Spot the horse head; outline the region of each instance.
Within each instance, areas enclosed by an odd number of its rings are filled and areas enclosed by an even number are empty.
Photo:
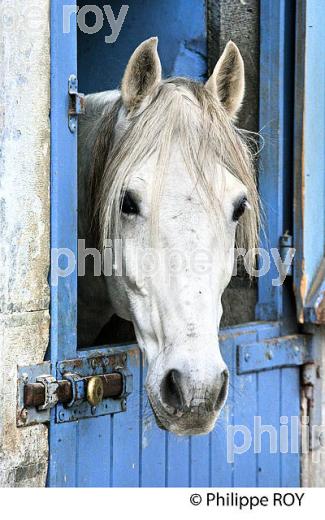
[[[233,124],[244,96],[244,64],[235,43],[229,42],[205,85],[183,78],[162,79],[156,38],[151,38],[140,45],[133,54],[125,70],[120,92],[108,109],[102,113],[94,146],[94,206],[100,231],[100,240],[103,250],[107,243],[115,256],[112,273],[106,277],[108,295],[113,311],[121,317],[133,322],[138,343],[148,361],[146,388],[153,411],[160,426],[177,434],[202,434],[211,431],[227,397],[229,375],[218,346],[218,332],[222,311],[221,296],[232,276],[235,244],[248,249],[254,247],[257,238],[258,220],[258,198],[250,153],[242,134]]]

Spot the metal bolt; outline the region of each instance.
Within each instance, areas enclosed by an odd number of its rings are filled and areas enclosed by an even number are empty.
[[[65,415],[64,411],[60,411],[59,414],[59,418],[62,422],[64,420],[65,416]]]
[[[266,357],[269,361],[270,360],[273,358],[273,353],[271,351],[267,351],[266,353]]]
[[[22,376],[22,380],[24,384],[27,384],[29,380],[29,377],[27,373],[23,373]]]
[[[91,409],[91,414],[94,415],[95,415],[97,409],[96,406],[92,406]]]
[[[93,376],[89,381],[87,387],[87,399],[90,404],[94,406],[98,405],[102,400],[103,398],[104,389],[102,379],[98,376]]]
[[[246,363],[247,362],[248,362],[250,358],[250,354],[247,352],[246,351],[244,358]]]
[[[126,411],[127,405],[127,403],[125,399],[123,399],[121,403],[121,407],[122,411]]]
[[[97,360],[93,359],[91,361],[91,366],[94,370],[96,367],[96,361]]]
[[[300,349],[297,345],[296,347],[295,345],[294,350],[295,355],[297,355],[300,351]]]

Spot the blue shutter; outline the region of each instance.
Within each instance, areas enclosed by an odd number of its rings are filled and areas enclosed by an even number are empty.
[[[297,250],[294,265],[294,280],[298,321],[325,324],[325,163],[325,52],[325,14],[324,3],[317,0],[299,0],[297,4],[296,57],[295,98],[295,136],[294,217],[294,245]]]

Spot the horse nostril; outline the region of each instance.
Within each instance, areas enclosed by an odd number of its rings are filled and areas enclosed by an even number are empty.
[[[227,369],[226,369],[222,372],[221,376],[221,380],[222,382],[221,387],[214,406],[215,410],[219,410],[222,406],[223,405],[227,395],[229,378],[229,373]]]
[[[181,386],[181,375],[179,371],[175,370],[170,370],[167,374],[163,380],[161,384],[161,395],[163,403],[177,411],[182,410],[184,402]]]

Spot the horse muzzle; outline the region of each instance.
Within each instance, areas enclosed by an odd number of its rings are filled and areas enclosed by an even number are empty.
[[[227,397],[229,378],[228,370],[225,368],[208,384],[203,381],[197,381],[191,372],[186,373],[175,369],[168,370],[162,379],[158,393],[148,384],[146,385],[149,398],[152,407],[157,421],[158,426],[179,435],[197,435],[209,433],[213,428]]]

